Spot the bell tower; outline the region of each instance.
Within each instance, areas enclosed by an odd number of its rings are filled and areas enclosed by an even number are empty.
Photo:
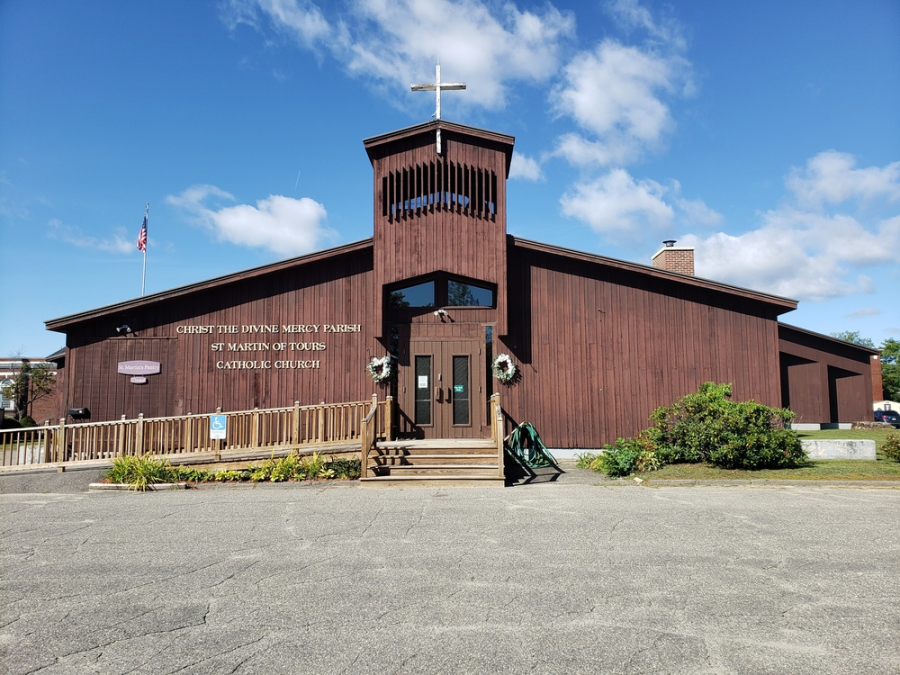
[[[507,301],[506,186],[514,143],[511,136],[437,119],[433,121],[367,139],[363,142],[373,167],[374,273],[376,288],[372,333],[380,338],[385,336],[385,299],[390,285],[439,273],[489,285],[496,289],[495,333],[503,336],[507,331]]]

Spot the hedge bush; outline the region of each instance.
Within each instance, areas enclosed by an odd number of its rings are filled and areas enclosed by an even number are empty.
[[[594,463],[595,467],[612,477],[618,477],[627,476],[638,471],[650,471],[659,468],[660,464],[655,451],[655,447],[645,432],[636,437],[627,439],[619,438],[615,444],[604,446],[604,452],[597,455]]]
[[[647,432],[650,441],[656,449],[656,457],[663,463],[688,462],[707,462],[726,469],[788,468],[796,466],[806,459],[798,435],[785,426],[794,418],[794,413],[787,409],[770,407],[751,401],[739,402],[730,400],[731,384],[702,383],[696,393],[683,397],[671,406],[659,408],[652,413],[651,419],[655,424]]]
[[[900,434],[892,433],[887,436],[887,437],[881,449],[882,453],[889,459],[900,462]]]

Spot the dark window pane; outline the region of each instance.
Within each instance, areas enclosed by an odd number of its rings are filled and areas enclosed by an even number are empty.
[[[475,285],[453,280],[448,280],[448,306],[469,306],[492,307],[494,304],[494,292],[490,289]]]
[[[431,415],[431,356],[425,355],[416,355],[415,360],[415,418],[414,423],[417,425],[428,425],[432,424]]]
[[[434,281],[429,281],[423,283],[395,290],[390,293],[389,304],[392,307],[406,308],[433,307],[435,304],[435,286]]]
[[[470,421],[470,397],[469,374],[469,356],[453,356],[453,425],[468,425]]]

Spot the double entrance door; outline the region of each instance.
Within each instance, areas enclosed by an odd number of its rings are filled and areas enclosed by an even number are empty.
[[[420,340],[408,342],[408,359],[401,380],[401,408],[418,435],[425,438],[459,438],[482,437],[484,427],[484,357],[479,342],[470,340],[452,341],[439,341]]]

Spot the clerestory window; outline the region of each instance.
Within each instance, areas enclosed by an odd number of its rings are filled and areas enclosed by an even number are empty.
[[[494,307],[496,294],[493,286],[463,280],[442,275],[411,285],[396,287],[388,291],[388,306],[395,308],[425,308],[445,306],[452,307]]]

